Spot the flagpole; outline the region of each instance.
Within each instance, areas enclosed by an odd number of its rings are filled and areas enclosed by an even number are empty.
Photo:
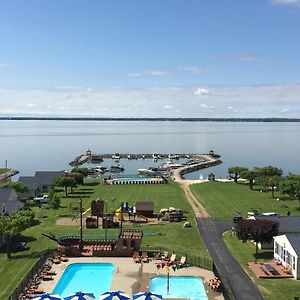
[[[167,293],[169,293],[169,264],[167,264]]]

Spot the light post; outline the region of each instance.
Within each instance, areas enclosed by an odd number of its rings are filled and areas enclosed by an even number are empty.
[[[107,198],[105,201],[105,241],[107,241]]]
[[[81,244],[83,240],[83,224],[82,209],[82,196],[80,196],[80,240]]]

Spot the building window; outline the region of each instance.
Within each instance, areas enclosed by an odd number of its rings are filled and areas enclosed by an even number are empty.
[[[296,259],[295,256],[292,256],[293,264],[293,270],[295,270]]]
[[[275,242],[275,254],[279,254],[279,249],[278,244],[279,243]]]
[[[2,205],[2,215],[5,215],[6,213],[6,207],[4,202]]]

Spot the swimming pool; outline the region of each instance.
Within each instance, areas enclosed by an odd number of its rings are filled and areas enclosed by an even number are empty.
[[[94,294],[97,299],[102,294],[110,290],[115,265],[111,263],[75,263],[69,265],[65,270],[62,276],[53,291],[53,294],[58,294],[62,297],[66,297],[72,293],[76,293],[78,291],[83,291],[95,293]]]
[[[165,298],[188,298],[191,300],[206,300],[208,299],[203,282],[200,278],[191,276],[170,276],[170,285],[168,294],[167,292],[167,276],[159,276],[151,279],[150,282],[150,291],[161,295]]]
[[[120,178],[114,179],[112,180],[112,184],[150,184],[163,183],[163,180],[160,178],[142,178],[136,177],[138,178]]]

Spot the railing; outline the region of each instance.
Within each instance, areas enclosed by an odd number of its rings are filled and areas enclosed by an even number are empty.
[[[185,256],[187,264],[191,266],[194,266],[212,271],[213,269],[213,262],[212,260],[208,258],[204,258],[199,256],[191,255],[185,253],[181,253],[176,251],[173,252],[176,254],[176,259],[180,259],[180,257]],[[141,247],[139,251],[143,251],[147,252],[148,256],[151,257],[152,257],[154,253],[162,253],[165,251],[169,251],[167,252],[171,253],[168,249],[158,248]]]
[[[222,284],[221,286],[222,292],[223,295],[226,300],[234,300],[236,299],[233,294],[229,283],[226,278],[221,275],[217,268],[215,264],[213,264],[213,271],[217,277],[221,280]]]
[[[39,270],[46,261],[50,254],[51,254],[55,251],[53,249],[49,249],[43,253],[33,266],[23,278],[19,283],[12,293],[10,295],[8,298],[8,300],[17,300],[19,299],[19,295],[23,292],[26,286],[28,286],[28,285],[30,281]]]

